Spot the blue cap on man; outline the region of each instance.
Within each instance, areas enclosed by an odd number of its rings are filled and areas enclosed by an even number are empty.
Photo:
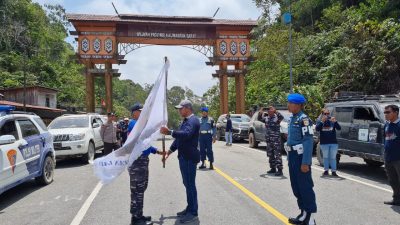
[[[302,104],[306,103],[306,100],[304,96],[300,94],[296,93],[292,93],[288,95],[287,100],[288,102],[296,104]]]
[[[143,107],[140,103],[136,103],[136,105],[135,103],[131,109],[131,111],[132,113],[139,110],[140,111],[141,111]]]
[[[205,106],[201,108],[201,111],[204,112],[208,112],[209,111],[208,107],[205,107]]]

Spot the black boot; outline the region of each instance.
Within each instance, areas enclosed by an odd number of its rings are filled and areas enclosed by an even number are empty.
[[[152,217],[151,219],[151,216],[142,216],[142,219],[146,221],[151,221]]]
[[[303,221],[300,220],[303,216],[304,211],[302,209],[301,212],[297,217],[293,218],[289,218],[288,221],[290,224],[301,224]]]
[[[271,168],[268,172],[267,170],[267,174],[275,174],[277,172],[276,169],[277,168]]]
[[[210,162],[210,166],[209,169],[212,170],[214,169],[213,164],[214,163]]]
[[[198,168],[201,169],[205,169],[206,168],[205,163],[203,160],[202,163],[200,167]]]
[[[278,170],[275,174],[275,176],[282,176],[283,174],[282,169],[278,169]]]

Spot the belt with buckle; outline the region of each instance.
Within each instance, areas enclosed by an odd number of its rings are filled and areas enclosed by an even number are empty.
[[[200,131],[201,134],[211,134],[211,131],[206,131],[202,130],[204,131]]]

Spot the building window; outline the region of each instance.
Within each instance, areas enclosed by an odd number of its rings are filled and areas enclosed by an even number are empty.
[[[46,97],[46,101],[45,105],[46,107],[50,107],[50,99],[47,95]]]

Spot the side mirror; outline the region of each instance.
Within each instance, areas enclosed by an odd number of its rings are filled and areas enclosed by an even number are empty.
[[[100,126],[100,124],[98,123],[93,123],[92,127],[95,128],[101,127]]]
[[[225,119],[224,118],[223,123],[227,123],[227,119]]]
[[[12,144],[12,143],[16,142],[16,138],[12,135],[2,135],[4,136],[0,136],[0,145],[8,144]]]

